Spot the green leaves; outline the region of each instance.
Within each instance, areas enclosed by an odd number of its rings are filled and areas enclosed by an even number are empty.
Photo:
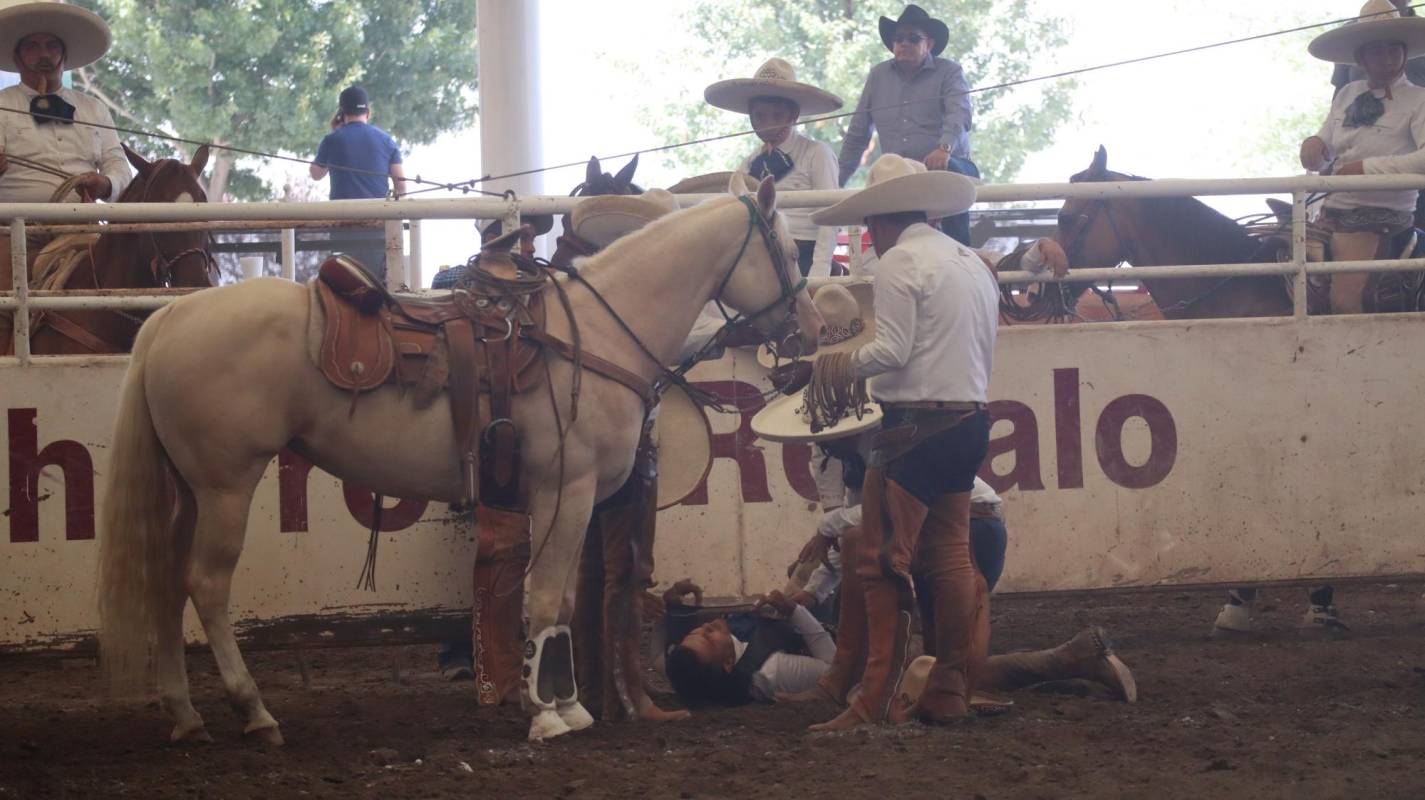
[[[93,89],[110,101],[119,126],[168,131],[183,137],[305,157],[312,155],[336,109],[338,92],[352,83],[362,83],[372,97],[373,122],[390,132],[404,147],[431,142],[443,132],[468,126],[474,120],[476,79],[475,0],[78,0],[107,18],[113,30],[114,49],[87,72]],[[234,180],[227,188],[241,199],[267,199],[273,189],[255,179]],[[125,136],[141,152],[163,153],[162,143]]]

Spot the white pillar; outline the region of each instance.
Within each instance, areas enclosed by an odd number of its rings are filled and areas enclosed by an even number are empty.
[[[477,0],[477,10],[482,174],[496,175],[543,167],[539,55],[539,0]],[[486,192],[512,189],[522,197],[544,193],[543,174],[538,173],[482,184]]]

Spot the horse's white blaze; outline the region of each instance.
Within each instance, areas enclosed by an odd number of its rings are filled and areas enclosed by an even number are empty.
[[[176,203],[191,203],[196,202],[192,194],[186,191],[179,194],[173,201]]]

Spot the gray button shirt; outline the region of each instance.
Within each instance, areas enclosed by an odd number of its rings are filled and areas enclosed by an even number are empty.
[[[945,147],[955,157],[970,158],[969,131],[972,127],[972,110],[966,81],[959,63],[930,55],[917,73],[906,80],[895,68],[893,59],[875,65],[870,72],[843,143],[839,158],[839,182],[843,186],[856,170],[870,140],[872,129],[878,132],[882,151],[921,161],[937,147]]]

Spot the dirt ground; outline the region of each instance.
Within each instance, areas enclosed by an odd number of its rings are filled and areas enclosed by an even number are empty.
[[[1221,600],[1219,592],[1148,593],[1077,598],[998,598],[993,611],[996,652],[1053,645],[1089,622],[1105,625],[1137,677],[1142,697],[1136,706],[1113,701],[1084,683],[1047,686],[1016,693],[1013,713],[951,728],[912,727],[842,734],[807,734],[805,727],[834,713],[830,708],[763,706],[698,713],[692,720],[658,727],[633,724],[603,725],[538,746],[523,741],[527,725],[517,710],[477,711],[471,683],[444,683],[435,672],[435,647],[310,651],[311,688],[303,689],[296,656],[289,652],[255,653],[249,662],[288,743],[270,750],[240,739],[241,723],[226,706],[210,655],[190,656],[196,703],[217,743],[170,747],[157,705],[114,707],[97,702],[93,664],[15,659],[0,663],[0,798],[146,798],[743,797],[1156,798],[1425,798],[1425,630],[1417,604],[1425,585],[1403,584],[1339,588],[1337,600],[1354,631],[1346,641],[1303,640],[1293,629],[1305,601],[1302,589],[1267,589],[1259,607],[1260,637],[1224,643],[1204,636]]]

